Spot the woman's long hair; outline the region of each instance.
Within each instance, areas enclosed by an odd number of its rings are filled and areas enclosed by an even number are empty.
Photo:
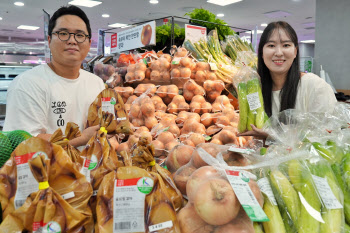
[[[263,57],[263,47],[269,40],[273,32],[280,29],[284,30],[294,44],[297,50],[297,54],[288,72],[286,80],[280,94],[281,98],[281,102],[280,111],[287,109],[291,109],[295,107],[296,98],[298,85],[300,80],[299,55],[299,51],[298,40],[297,35],[294,29],[286,22],[281,21],[270,23],[265,29],[260,39],[258,51],[258,73],[261,78],[263,99],[264,99],[265,110],[269,118],[272,114],[272,84],[273,84],[270,72],[264,62]]]

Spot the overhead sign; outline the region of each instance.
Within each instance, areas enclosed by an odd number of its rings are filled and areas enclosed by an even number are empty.
[[[185,24],[185,40],[189,40],[193,43],[195,43],[202,39],[206,40],[207,30],[207,28],[205,27],[196,26],[188,24]]]
[[[156,35],[155,31],[156,29],[156,25],[155,21],[151,21],[142,25],[116,33],[111,35],[111,53],[115,53],[119,52],[147,46],[150,45],[155,45],[156,41]]]

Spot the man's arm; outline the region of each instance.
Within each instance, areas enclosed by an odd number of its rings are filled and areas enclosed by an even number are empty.
[[[75,147],[83,146],[87,144],[87,143],[96,133],[100,128],[100,126],[98,125],[96,126],[92,126],[83,130],[83,131],[80,137],[75,138],[69,141],[69,144]]]

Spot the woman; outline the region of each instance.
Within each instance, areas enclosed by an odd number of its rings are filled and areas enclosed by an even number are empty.
[[[299,50],[297,34],[293,28],[288,23],[281,21],[270,23],[265,29],[260,39],[258,51],[258,73],[261,77],[262,91],[264,101],[265,111],[269,117],[273,114],[277,114],[282,111],[288,109],[295,109],[300,112],[320,112],[333,111],[334,106],[337,101],[331,87],[323,79],[312,73],[301,73],[299,67]],[[261,130],[253,126],[253,130],[240,134],[242,136],[247,135],[266,138],[267,134]]]

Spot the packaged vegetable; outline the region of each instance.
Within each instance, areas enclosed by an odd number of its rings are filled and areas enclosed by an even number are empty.
[[[255,125],[257,128],[261,129],[265,122],[265,113],[262,94],[261,90],[260,81],[259,75],[253,69],[249,67],[245,67],[240,70],[239,74],[235,77],[237,85],[239,106],[240,106],[240,120],[238,124],[238,128],[239,132],[243,132],[247,130],[252,130],[251,124]]]
[[[146,93],[147,92],[149,97],[152,97],[155,93],[157,89],[157,87],[153,84],[140,84],[135,88],[134,93],[135,95],[139,97],[140,96],[144,93]]]
[[[49,176],[55,168],[50,166],[51,160],[42,153],[39,155],[28,160],[28,173],[32,178],[33,176],[35,183],[31,185],[36,185],[39,190],[29,194],[22,206],[13,212],[8,214],[0,226],[0,231],[2,232],[43,231],[47,228],[53,229],[57,232],[78,232],[85,231],[92,232],[92,228],[88,229],[84,229],[89,222],[91,228],[91,214],[76,209],[66,202],[54,188],[50,187]]]
[[[195,95],[193,97],[189,106],[190,106],[190,111],[193,112],[200,114],[208,113],[212,111],[212,107],[210,103],[205,101],[205,98],[201,95]]]
[[[214,80],[216,81],[208,80],[204,82],[203,87],[206,92],[206,99],[211,103],[215,101],[217,97],[221,95],[221,93],[225,88],[224,82],[220,80]]]
[[[195,81],[191,80],[189,80],[184,84],[183,89],[183,95],[186,101],[191,101],[192,99],[195,95],[200,95],[204,96],[206,94],[204,88],[198,85]]]
[[[177,86],[175,85],[167,85],[165,86],[161,86],[157,89],[156,94],[163,99],[163,100],[165,104],[169,104],[175,96],[179,94],[179,90]]]
[[[124,104],[121,96],[112,89],[105,89],[99,94],[89,108],[86,127],[87,128],[91,126],[99,125],[105,127],[108,133],[127,134],[131,134],[131,129],[128,115],[126,114]]]
[[[230,102],[230,100],[227,96],[223,95],[219,95],[212,104],[212,111],[215,112],[221,112],[226,108],[230,108],[234,110],[234,108]]]
[[[134,92],[134,89],[131,87],[115,87],[114,89],[122,98],[124,103],[126,104],[126,103],[130,96],[132,96]]]
[[[186,103],[185,98],[181,95],[176,95],[168,106],[167,112],[170,113],[177,113],[183,111],[189,111],[189,105],[190,104]]]
[[[129,114],[132,124],[136,127],[146,126],[150,131],[158,122],[158,121],[155,116],[155,106],[152,101],[150,97],[148,96],[150,89],[149,90],[136,99],[134,101],[131,105],[130,111]]]

